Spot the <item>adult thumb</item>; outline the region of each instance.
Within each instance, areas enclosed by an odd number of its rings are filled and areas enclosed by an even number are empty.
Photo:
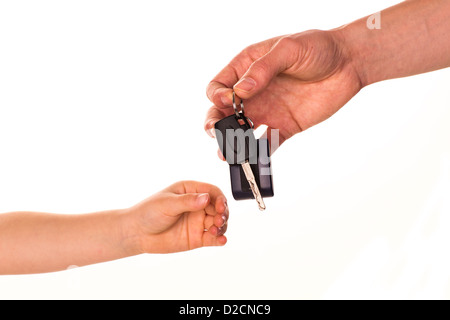
[[[285,70],[294,63],[293,58],[293,50],[298,49],[293,47],[295,41],[288,38],[281,38],[267,53],[260,58],[254,61],[250,66],[247,71],[234,86],[233,89],[240,98],[245,99],[249,99],[265,89],[270,83],[272,79]]]

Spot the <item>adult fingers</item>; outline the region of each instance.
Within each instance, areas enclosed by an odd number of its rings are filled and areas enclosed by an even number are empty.
[[[249,99],[261,92],[269,85],[273,78],[287,69],[297,61],[299,45],[297,41],[289,37],[283,37],[264,55],[252,63],[247,70],[233,88],[238,96],[243,99]]]

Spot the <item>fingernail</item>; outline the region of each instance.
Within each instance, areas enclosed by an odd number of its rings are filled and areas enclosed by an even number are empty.
[[[221,215],[223,216],[221,217],[223,221],[222,226],[222,228],[225,224],[227,220],[225,215]]]
[[[211,128],[207,130],[207,133],[210,137],[215,138],[215,128]]]
[[[221,100],[224,106],[227,106],[231,104],[228,98],[226,97],[228,96],[223,95],[221,98]]]
[[[256,85],[256,81],[251,78],[243,78],[235,85],[235,89],[236,89],[248,92],[252,90]]]
[[[207,193],[203,193],[205,194],[200,194],[197,198],[196,203],[197,201],[198,206],[204,206],[208,200],[209,198],[209,194]]]

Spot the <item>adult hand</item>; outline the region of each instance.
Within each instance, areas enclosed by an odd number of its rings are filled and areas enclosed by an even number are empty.
[[[233,89],[237,96],[245,100],[245,114],[253,121],[255,128],[263,124],[268,125],[267,132],[271,129],[279,129],[279,145],[295,134],[323,121],[332,115],[348,102],[362,87],[360,79],[356,69],[352,64],[350,53],[345,48],[343,38],[338,30],[328,31],[313,30],[305,32],[274,38],[247,47],[230,62],[207,86],[207,96],[214,105],[209,109],[205,123],[205,129],[210,136],[214,136],[214,123],[233,113],[232,102]]]

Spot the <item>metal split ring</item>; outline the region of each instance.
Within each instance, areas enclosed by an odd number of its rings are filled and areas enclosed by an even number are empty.
[[[244,110],[244,106],[243,101],[244,100],[240,99],[240,103],[241,113],[237,110],[235,99],[235,92],[233,91],[232,99],[233,101],[233,105],[234,111],[235,113],[238,118],[245,117]]]
[[[235,101],[235,93],[233,90],[233,106],[236,117],[243,120],[248,122],[250,124],[251,128],[254,128],[254,124],[252,120],[244,115],[244,108],[243,99],[240,99],[240,106],[241,110],[240,113],[237,109]]]

